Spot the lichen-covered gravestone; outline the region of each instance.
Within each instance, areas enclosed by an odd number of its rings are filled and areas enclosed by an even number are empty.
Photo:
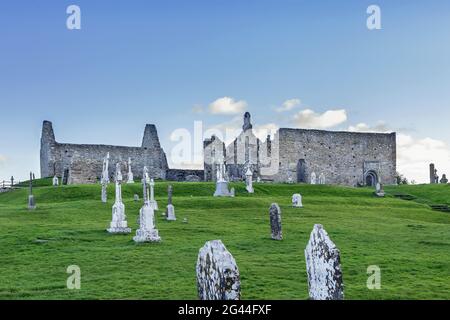
[[[277,203],[273,203],[270,208],[269,210],[271,229],[271,235],[272,239],[277,240],[282,240],[282,235],[281,214],[281,210]]]
[[[221,240],[215,240],[213,241],[208,241],[199,251],[196,269],[198,294],[200,300],[240,300],[241,295],[240,276],[239,271],[234,258],[224,245]]]
[[[344,288],[340,260],[340,253],[336,246],[330,239],[327,233],[320,224],[316,224],[311,232],[310,239],[305,250],[306,265],[308,277],[309,295],[310,299],[315,300],[342,300],[344,297]]]

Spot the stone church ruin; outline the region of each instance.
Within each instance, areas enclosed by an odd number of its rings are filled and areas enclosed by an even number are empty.
[[[123,171],[128,173],[129,159],[131,159],[132,172],[135,179],[140,179],[145,165],[151,178],[179,181],[216,181],[218,168],[225,168],[225,177],[227,181],[246,181],[252,173],[252,181],[299,183],[335,184],[353,186],[360,186],[364,185],[375,186],[379,183],[387,185],[396,183],[396,133],[369,133],[281,128],[273,135],[261,141],[254,133],[249,112],[244,114],[244,122],[241,133],[228,146],[216,135],[203,141],[204,170],[171,169],[168,165],[166,155],[160,144],[156,126],[151,124],[146,125],[141,146],[132,147],[105,145],[75,144],[60,143],[56,141],[51,121],[44,121],[42,130],[40,158],[41,164],[41,177],[50,177],[57,176],[62,178],[63,183],[73,184],[82,183],[97,183],[101,177],[103,157],[109,152],[111,167],[120,162]]]

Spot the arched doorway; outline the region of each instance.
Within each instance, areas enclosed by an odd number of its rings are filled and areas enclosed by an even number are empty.
[[[365,176],[365,182],[366,186],[369,186],[374,187],[377,185],[378,181],[378,176],[376,172],[372,170],[371,170],[367,172]]]

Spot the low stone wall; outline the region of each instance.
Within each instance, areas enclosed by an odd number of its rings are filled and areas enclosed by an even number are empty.
[[[180,169],[168,169],[166,173],[166,180],[175,181],[189,181],[191,177],[188,176],[197,176],[199,179],[199,181],[204,181],[204,170],[200,170]]]

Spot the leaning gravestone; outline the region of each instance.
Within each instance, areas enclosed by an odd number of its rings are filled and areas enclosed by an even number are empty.
[[[277,203],[273,203],[275,204],[272,204],[269,210],[270,217],[271,231],[271,235],[272,239],[277,240],[282,240],[282,235],[281,214],[281,210]]]
[[[301,208],[303,207],[302,200],[302,196],[299,194],[294,194],[292,197],[292,206],[294,207]]]
[[[340,253],[333,242],[330,239],[327,233],[320,224],[316,224],[311,232],[310,239],[305,250],[306,265],[308,277],[309,295],[310,299],[315,300],[342,300],[344,297],[344,288],[340,260]]]
[[[198,294],[200,300],[240,300],[241,295],[240,274],[234,258],[224,245],[221,240],[216,240],[212,241],[208,241],[199,251],[196,269]]]

